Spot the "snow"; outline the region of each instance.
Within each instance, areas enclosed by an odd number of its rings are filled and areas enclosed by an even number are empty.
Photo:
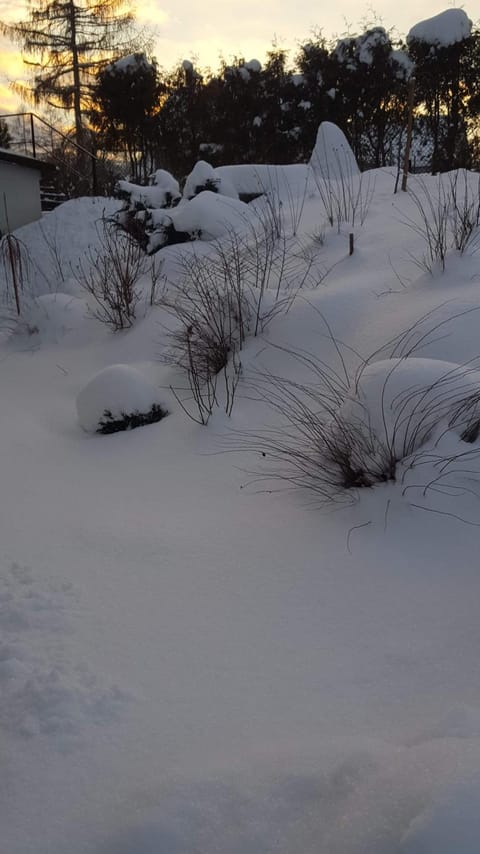
[[[341,180],[351,176],[359,175],[359,169],[353,152],[343,132],[334,124],[330,122],[322,122],[319,127],[314,148],[310,160],[310,167],[320,178],[331,180]]]
[[[282,377],[318,389],[319,368],[334,372],[353,408],[359,400],[378,431],[387,425],[403,391],[414,418],[413,396],[452,370],[454,396],[478,387],[480,313],[477,254],[448,251],[445,272],[422,273],[415,262],[426,251],[421,236],[404,222],[418,213],[409,193],[394,194],[395,169],[374,170],[372,200],[363,226],[355,222],[355,254],[348,256],[348,224],[329,228],[318,192],[305,185],[307,167],[231,167],[226,173],[245,187],[270,177],[287,213],[304,203],[297,239],[284,237],[290,262],[312,258],[323,274],[317,286],[303,288],[242,351],[242,373],[231,417],[226,417],[221,379],[211,422],[204,428],[187,418],[171,389],[188,408],[191,394],[183,371],[161,360],[175,322],[158,300],[146,302],[133,327],[115,334],[83,311],[85,295],[70,268],[97,243],[102,210],[114,213],[120,204],[106,199],[71,201],[18,232],[31,257],[25,321],[0,341],[2,488],[0,503],[0,813],[2,854],[151,854],[157,852],[244,854],[468,854],[478,849],[480,749],[479,606],[480,442],[463,442],[455,425],[436,423],[411,455],[398,463],[395,480],[356,490],[353,501],[332,512],[318,507],[313,492],[272,488],[263,480],[264,466],[275,463],[251,447],[252,436],[282,430],[283,419],[259,392],[258,377]],[[119,365],[130,402],[146,384],[171,413],[159,424],[110,436],[93,436],[79,426],[74,403],[92,379]],[[156,257],[172,290],[195,257],[208,261],[219,248],[206,241],[166,247]],[[237,200],[205,193],[169,212],[202,221],[246,210]],[[98,400],[98,413],[115,386],[107,381]],[[425,186],[435,195],[440,178],[424,176]],[[478,192],[477,174],[466,173],[472,193]],[[137,286],[148,295],[151,283],[147,275]],[[276,281],[267,304],[275,305]]]
[[[138,369],[125,364],[114,364],[103,369],[95,375],[79,393],[76,400],[77,415],[81,427],[88,432],[96,432],[100,423],[104,418],[106,411],[115,419],[119,419],[125,414],[139,413],[144,414],[148,413],[154,404],[159,404],[159,393],[157,388],[143,376]]]
[[[407,43],[414,41],[422,42],[439,47],[447,47],[465,40],[470,36],[472,27],[472,22],[463,10],[458,8],[450,8],[439,14],[418,23],[412,27],[407,35]]]
[[[449,788],[432,806],[413,821],[403,841],[400,854],[449,854],[453,851],[460,851],[464,854],[476,854],[480,837],[480,774]]]

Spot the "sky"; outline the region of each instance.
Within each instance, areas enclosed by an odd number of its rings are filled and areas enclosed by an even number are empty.
[[[273,41],[295,53],[296,46],[307,40],[312,32],[320,29],[327,38],[350,31],[354,33],[362,31],[362,22],[375,20],[389,29],[394,27],[399,35],[404,36],[415,23],[442,11],[450,4],[438,4],[438,0],[424,0],[420,7],[411,0],[405,0],[400,6],[393,0],[380,0],[360,6],[356,0],[343,0],[338,4],[313,4],[310,0],[209,0],[205,3],[195,0],[146,0],[137,5],[137,19],[139,23],[155,27],[157,33],[154,52],[161,67],[171,68],[184,59],[192,59],[202,66],[218,67],[220,57],[242,56],[246,59],[256,58],[262,61]],[[9,89],[9,82],[21,78],[24,71],[18,48],[0,37],[0,113],[14,111],[18,105],[18,96]],[[22,5],[12,0],[0,0],[0,19],[18,20],[22,18]],[[476,10],[465,8],[466,13],[473,18]]]

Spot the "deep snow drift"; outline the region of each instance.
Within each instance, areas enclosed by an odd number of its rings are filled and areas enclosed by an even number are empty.
[[[208,241],[169,246],[153,257],[160,277],[154,299],[149,271],[140,282],[136,322],[116,334],[96,320],[76,268],[88,247],[101,249],[100,216],[118,210],[118,202],[83,200],[68,203],[19,233],[32,261],[21,299],[25,319],[13,332],[9,314],[0,345],[2,471],[0,601],[0,817],[2,854],[319,854],[469,854],[478,848],[478,776],[480,769],[479,595],[480,445],[474,428],[480,334],[479,259],[475,237],[463,253],[448,251],[445,270],[424,271],[426,248],[421,233],[410,226],[420,213],[410,194],[393,193],[396,175],[388,169],[371,173],[363,221],[348,222],[339,215],[332,227],[316,184],[306,182],[304,169],[285,173],[278,238],[296,263],[313,264],[318,279],[284,295],[278,254],[266,305],[279,308],[256,337],[251,330],[240,355],[242,370],[230,419],[226,416],[222,379],[208,427],[197,425],[182,410],[193,406],[184,371],[163,360],[176,321],[162,305],[163,288],[172,297],[187,266],[219,256]],[[309,490],[291,490],[287,481],[268,479],[277,462],[257,445],[285,435],[285,415],[271,405],[275,394],[296,393],[318,419],[316,393],[321,385],[338,413],[342,398],[349,414],[393,439],[398,458],[394,478],[357,491],[333,513]],[[121,394],[143,392],[142,405],[159,400],[171,413],[160,423],[107,437],[85,432],[78,421],[75,402],[92,378],[111,365],[129,366]],[[427,399],[440,418],[425,423],[408,449],[403,441]],[[456,417],[459,392],[470,395],[468,442]],[[417,196],[438,193],[438,179],[425,177],[423,186],[410,179]],[[213,219],[216,210],[205,193],[197,204]],[[356,247],[350,257],[348,234],[354,230]],[[239,202],[221,198],[236,215]],[[466,176],[474,195],[477,176]]]

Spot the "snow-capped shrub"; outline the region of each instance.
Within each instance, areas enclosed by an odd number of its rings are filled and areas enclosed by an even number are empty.
[[[170,211],[155,210],[150,212],[147,224],[147,230],[150,234],[148,248],[150,254],[168,243],[168,228],[186,235],[190,235],[190,239],[199,239],[209,241],[222,237],[233,230],[241,232],[246,230],[255,217],[251,209],[244,203],[209,191],[205,191]],[[182,241],[187,238],[182,237]]]
[[[183,197],[188,200],[206,190],[212,192],[231,198],[238,199],[238,194],[227,176],[223,176],[217,173],[215,169],[206,161],[200,160],[195,165],[192,171],[188,176],[186,180],[183,192]]]
[[[129,210],[134,211],[161,208],[168,208],[173,206],[180,198],[178,183],[170,176],[172,183],[171,185],[156,185],[156,184],[145,186],[136,185],[125,180],[121,180],[117,182],[115,193],[116,197],[127,202]]]
[[[465,440],[478,429],[480,413],[480,373],[453,363],[423,358],[412,357],[387,359],[367,364],[359,373],[352,389],[332,419],[331,434],[339,448],[343,448],[363,485],[371,485],[378,480],[394,479],[397,463],[416,452],[432,435],[436,429],[450,429]]]
[[[440,441],[448,432],[455,448],[454,456],[468,456],[467,444],[476,442],[480,433],[480,372],[453,363],[413,357],[392,358],[374,362],[364,361],[352,376],[347,372],[343,358],[338,373],[308,353],[296,352],[291,355],[311,374],[311,381],[300,382],[269,374],[259,374],[256,383],[260,395],[282,418],[282,425],[247,438],[244,447],[250,445],[272,464],[264,477],[278,479],[294,486],[310,489],[324,502],[341,502],[349,499],[357,489],[397,479],[399,463],[414,467],[427,443]],[[445,464],[445,458],[439,457],[440,464]]]
[[[129,429],[158,421],[166,415],[167,411],[159,401],[158,389],[135,368],[129,365],[117,364],[105,368],[95,375],[79,393],[76,400],[78,420],[82,428],[88,432],[100,432],[107,433]]]

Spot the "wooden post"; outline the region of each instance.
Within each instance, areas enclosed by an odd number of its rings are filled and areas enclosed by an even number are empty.
[[[407,191],[407,182],[409,167],[410,154],[412,137],[413,123],[414,92],[415,90],[415,78],[411,77],[409,82],[408,97],[408,111],[407,134],[403,169],[402,188],[401,186],[402,191]]]
[[[349,254],[350,256],[353,254],[354,250],[354,235],[353,233],[349,233]]]

